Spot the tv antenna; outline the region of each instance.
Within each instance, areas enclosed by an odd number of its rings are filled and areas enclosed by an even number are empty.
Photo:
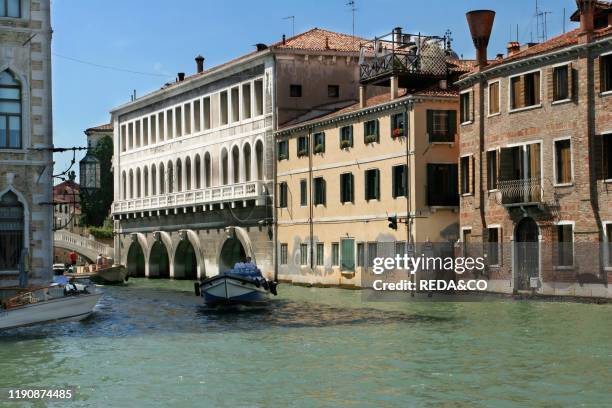
[[[350,6],[350,10],[352,13],[352,34],[353,40],[355,37],[355,12],[357,11],[356,4],[354,0],[350,0],[346,5]]]
[[[535,0],[535,11],[536,23],[537,27],[536,30],[538,39],[543,42],[547,40],[547,15],[552,14],[550,11],[540,10],[538,3],[538,0]],[[540,29],[540,23],[541,25],[541,32]]]
[[[283,18],[283,20],[287,20],[291,19],[292,21],[292,36],[295,36],[295,16],[291,15],[293,16],[288,16]]]

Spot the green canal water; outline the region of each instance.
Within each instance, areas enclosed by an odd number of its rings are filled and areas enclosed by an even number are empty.
[[[503,300],[477,303],[395,303],[363,302],[359,291],[279,286],[279,295],[268,309],[235,313],[207,311],[193,294],[191,282],[132,279],[126,287],[104,287],[105,295],[93,316],[85,321],[13,330],[0,333],[0,387],[76,387],[76,398],[69,406],[122,407],[285,407],[367,407],[515,407],[600,407],[612,404],[612,305]]]

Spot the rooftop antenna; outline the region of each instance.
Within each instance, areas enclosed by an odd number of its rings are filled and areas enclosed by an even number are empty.
[[[355,35],[355,12],[357,11],[356,4],[354,0],[350,0],[346,5],[350,6],[350,10],[352,13],[352,35],[354,41]]]
[[[537,24],[536,30],[538,39],[543,42],[547,40],[547,15],[552,13],[549,11],[540,10],[538,3],[538,0],[535,0],[535,8],[536,26]],[[542,30],[540,32],[540,21],[541,25]]]
[[[295,16],[291,15],[293,16],[288,16],[283,18],[283,20],[286,20],[291,19],[292,21],[292,36],[295,36]]]
[[[564,6],[563,11],[563,17],[562,21],[563,29],[563,33],[567,32],[566,31],[566,25],[565,27],[566,21],[566,10]]]

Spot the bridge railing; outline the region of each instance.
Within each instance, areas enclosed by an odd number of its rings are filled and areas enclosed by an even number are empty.
[[[114,248],[110,246],[80,235],[72,233],[66,230],[59,230],[54,232],[54,240],[65,244],[68,248],[76,250],[80,248],[90,253],[101,254],[106,257],[114,257]]]

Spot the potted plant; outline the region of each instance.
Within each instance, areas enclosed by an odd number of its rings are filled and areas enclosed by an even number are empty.
[[[315,154],[322,153],[324,152],[324,148],[323,144],[317,144],[314,148],[314,152]]]
[[[365,143],[368,144],[376,142],[377,138],[376,137],[376,135],[367,135],[365,138]]]
[[[392,136],[394,138],[396,138],[404,136],[404,130],[402,127],[398,127],[398,128],[393,129]]]
[[[342,140],[341,143],[341,148],[343,149],[347,149],[351,147],[351,142],[348,140]]]

